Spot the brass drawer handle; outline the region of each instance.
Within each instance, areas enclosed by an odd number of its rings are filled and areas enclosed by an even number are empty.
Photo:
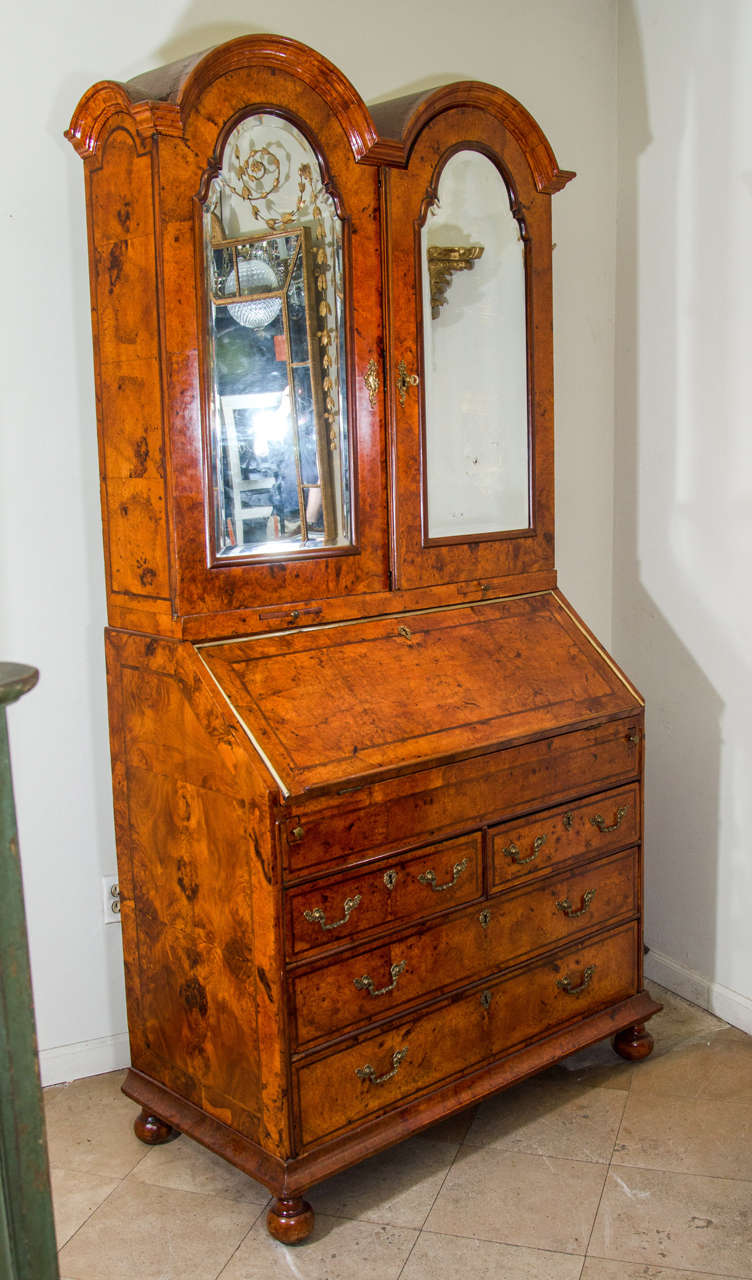
[[[469,858],[466,857],[460,861],[454,864],[452,879],[445,883],[440,885],[436,883],[436,876],[433,870],[428,870],[420,874],[418,877],[419,882],[425,885],[430,885],[434,892],[441,892],[452,888],[456,883],[459,877],[469,864]]]
[[[290,832],[288,838],[288,843],[298,842],[303,838],[304,830],[301,825],[296,825]]]
[[[527,857],[522,856],[521,851],[516,843],[512,842],[502,850],[505,857],[509,857],[516,865],[525,865],[536,859],[540,850],[546,841],[547,835],[543,834],[536,837],[533,843],[533,852]]]
[[[406,968],[406,961],[402,961],[392,965],[390,969],[390,973],[392,980],[390,984],[377,990],[373,981],[369,975],[365,974],[362,977],[354,979],[354,985],[357,990],[367,990],[371,997],[377,997],[382,996],[390,992],[396,988],[398,978],[403,973]]]
[[[568,995],[578,996],[584,992],[592,980],[596,967],[594,964],[586,967],[584,971],[582,980],[579,985],[572,985],[572,981],[568,976],[562,979],[558,979],[556,985]]]
[[[615,831],[620,825],[627,812],[627,806],[620,806],[617,810],[615,820],[613,824],[607,825],[605,819],[599,814],[592,816],[590,820],[591,824],[597,827],[603,833],[609,833]]]
[[[627,741],[634,745],[638,744],[640,740],[640,732],[638,728],[633,728],[627,736]]]
[[[395,1051],[392,1056],[392,1070],[387,1072],[381,1076],[377,1076],[373,1067],[369,1064],[356,1069],[356,1074],[359,1079],[363,1081],[367,1081],[373,1085],[381,1085],[387,1082],[395,1076],[402,1062],[405,1058],[407,1054],[407,1047]]]
[[[555,907],[570,919],[575,919],[581,917],[587,912],[594,897],[596,890],[593,888],[584,892],[582,900],[582,905],[578,910],[573,909],[571,904],[568,899],[560,900],[556,902]]]
[[[344,916],[339,920],[328,923],[325,922],[325,912],[320,906],[313,909],[308,909],[303,912],[305,920],[311,923],[319,923],[323,931],[337,928],[348,922],[351,912],[361,903],[361,895],[358,894],[351,898],[347,898],[344,903]]]

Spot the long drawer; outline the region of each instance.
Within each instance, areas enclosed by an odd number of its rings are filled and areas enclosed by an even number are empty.
[[[473,900],[483,893],[482,836],[476,833],[430,845],[407,857],[383,860],[374,869],[370,864],[360,870],[290,890],[286,896],[287,955],[292,958],[388,926],[426,917]]]
[[[328,965],[301,974],[292,981],[297,1046],[344,1032],[377,1017],[383,1018],[411,1001],[428,998],[431,994],[493,974],[531,954],[556,946],[569,938],[617,922],[635,913],[638,905],[637,857],[634,849],[550,880],[463,911],[426,929],[365,949],[351,950]]]
[[[581,800],[491,828],[488,833],[490,854],[490,891],[495,892],[532,877],[551,872],[556,866],[585,855],[593,856],[634,843],[640,839],[640,794],[638,784],[600,794],[585,800]]]
[[[299,802],[281,821],[283,853],[286,878],[291,879],[332,863],[343,866],[374,854],[425,842],[427,833],[436,838],[462,828],[470,830],[518,813],[628,781],[638,776],[641,758],[641,718],[637,716],[574,732],[566,733],[370,786],[337,799],[330,795]]]
[[[295,1068],[297,1120],[301,1145],[306,1148],[461,1073],[465,1073],[507,1053],[528,1038],[539,1037],[612,1003],[635,994],[637,987],[637,924],[630,923],[610,934],[562,949],[554,956],[462,996],[353,1043],[328,1056],[299,1063]]]

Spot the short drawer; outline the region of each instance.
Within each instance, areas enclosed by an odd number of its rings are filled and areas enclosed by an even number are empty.
[[[604,793],[493,828],[489,831],[491,892],[508,888],[512,883],[548,872],[557,865],[584,856],[605,852],[636,842],[640,837],[640,788],[635,784],[626,788]]]
[[[492,901],[475,906],[421,931],[368,948],[350,952],[330,964],[296,976],[292,984],[298,1047],[331,1037],[396,1012],[405,1005],[499,972],[531,955],[558,946],[570,938],[616,923],[637,912],[638,900],[636,849]]]
[[[563,950],[542,962],[406,1020],[327,1056],[301,1063],[295,1069],[299,1131],[303,1147],[309,1146],[453,1077],[489,1062],[571,1021],[635,994],[637,987],[637,926],[631,923],[610,934]]]
[[[362,860],[366,855],[408,848],[459,829],[472,829],[520,813],[635,779],[641,770],[641,716],[636,716],[591,728],[563,734],[364,787],[339,798],[330,794],[291,805],[289,814],[280,821],[286,878],[301,876],[310,869]]]
[[[345,939],[431,915],[479,897],[482,893],[482,836],[476,833],[431,845],[405,858],[382,860],[376,869],[369,866],[360,871],[289,891],[286,900],[288,957],[297,957],[311,950],[337,943]]]

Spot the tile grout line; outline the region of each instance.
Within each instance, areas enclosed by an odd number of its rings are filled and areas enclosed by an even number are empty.
[[[623,1123],[625,1112],[630,1098],[632,1078],[630,1074],[630,1088],[624,1091],[624,1098],[621,1113],[612,1144],[611,1153],[607,1162],[605,1175],[585,1247],[582,1267],[580,1273],[580,1280],[586,1265],[593,1233],[603,1199],[612,1165],[614,1152]]]
[[[246,1240],[254,1229],[267,1209],[270,1201],[267,1201],[261,1208],[246,1232],[238,1243],[236,1247],[225,1261],[220,1270],[215,1275],[211,1280],[220,1280]]]
[[[671,1168],[667,1169],[656,1166],[636,1164],[624,1164],[616,1160],[610,1163],[609,1168],[613,1167],[626,1171],[635,1170],[677,1177],[702,1178],[712,1181],[729,1181],[752,1187],[752,1178],[741,1178],[726,1174],[712,1174],[705,1172],[698,1172],[691,1170]]]
[[[681,1268],[665,1267],[664,1262],[657,1264],[650,1262],[644,1263],[608,1257],[596,1254],[590,1254],[585,1260],[592,1258],[597,1261],[603,1261],[609,1263],[622,1263],[628,1266],[645,1266],[652,1270],[661,1269],[669,1272],[674,1271],[681,1275],[685,1273],[690,1276],[696,1274],[705,1277],[711,1277],[715,1280],[749,1280],[749,1273],[745,1276],[740,1273],[718,1272],[704,1270],[700,1272],[693,1266],[688,1268],[685,1266]]]
[[[465,1137],[458,1143],[457,1148],[438,1189],[425,1215],[422,1223],[418,1229],[415,1239],[400,1270],[397,1275],[396,1280],[401,1280],[402,1277],[416,1246],[422,1235],[427,1221],[445,1185],[453,1167],[464,1145]],[[470,1123],[466,1131],[466,1135],[470,1128]]]
[[[91,1219],[98,1210],[107,1203],[112,1196],[119,1190],[128,1175],[120,1179],[107,1195],[97,1204],[62,1245],[58,1247],[56,1251],[58,1258],[64,1249],[72,1242],[82,1229]],[[81,1171],[67,1170],[60,1166],[54,1166],[64,1172],[76,1173]],[[53,1198],[53,1218],[54,1216],[54,1196]],[[52,1166],[49,1171],[52,1172]]]

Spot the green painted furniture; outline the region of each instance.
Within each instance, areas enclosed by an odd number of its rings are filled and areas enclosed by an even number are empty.
[[[0,1148],[0,1278],[10,1280],[58,1280],[58,1272],[35,1029],[21,873],[12,786],[8,734],[5,708],[37,684],[38,670],[18,664],[0,663]]]

